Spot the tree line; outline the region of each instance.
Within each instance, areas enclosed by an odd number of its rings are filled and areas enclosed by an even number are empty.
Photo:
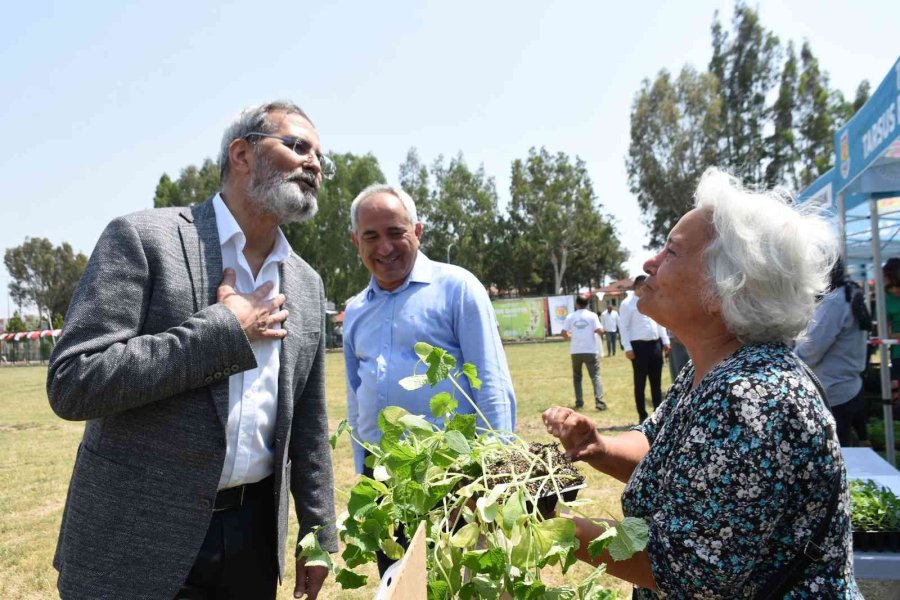
[[[676,76],[663,68],[653,80],[644,79],[631,108],[631,140],[626,163],[630,188],[636,197],[649,232],[648,248],[659,248],[676,220],[692,207],[693,191],[702,172],[711,165],[723,166],[749,186],[783,187],[796,194],[833,166],[833,134],[869,99],[870,83],[862,80],[851,102],[830,86],[829,77],[820,65],[808,41],[803,41],[798,52],[794,41],[783,42],[763,26],[756,11],[739,1],[735,6],[730,32],[723,26],[716,11],[711,29],[712,58],[704,72],[686,64]]]

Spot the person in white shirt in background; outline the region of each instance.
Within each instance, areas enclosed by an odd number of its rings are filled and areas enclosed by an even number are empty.
[[[663,363],[670,350],[670,343],[666,329],[639,311],[637,307],[637,299],[640,298],[646,275],[639,275],[634,280],[634,294],[629,296],[620,306],[619,317],[619,331],[626,356],[632,363],[634,382],[634,390],[635,402],[640,421],[643,422],[648,416],[645,405],[645,386],[649,377],[651,392],[651,400],[655,410],[662,402],[661,379]]]
[[[617,340],[619,317],[618,312],[612,308],[612,304],[608,303],[607,310],[600,315],[600,322],[606,339],[607,349],[607,353],[610,357],[615,355]]]
[[[603,331],[597,314],[587,309],[588,299],[584,296],[578,295],[575,300],[576,310],[566,318],[562,332],[563,338],[571,341],[570,348],[575,394],[576,399],[575,404],[576,409],[583,408],[582,377],[582,365],[586,366],[593,386],[595,405],[596,410],[606,410],[607,407],[603,400],[603,388],[600,376],[600,367],[598,353],[600,349],[595,334],[603,335]]]

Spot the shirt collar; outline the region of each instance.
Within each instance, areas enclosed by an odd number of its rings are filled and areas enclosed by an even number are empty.
[[[383,290],[377,283],[373,275],[370,279],[369,285],[366,291],[366,298],[370,299],[377,294],[393,294],[403,292],[412,283],[430,284],[433,279],[433,263],[421,251],[417,251],[416,259],[410,273],[401,285],[395,289],[390,291]]]
[[[218,192],[213,199],[213,203],[220,243],[220,247],[224,248],[231,240],[237,236],[235,242],[238,252],[242,251],[246,241],[246,237],[230,210],[225,204],[220,194]],[[281,263],[288,257],[291,251],[290,245],[280,227],[277,230],[275,243],[265,262],[268,263],[274,261]]]

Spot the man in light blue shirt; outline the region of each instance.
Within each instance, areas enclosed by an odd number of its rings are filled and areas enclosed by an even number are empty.
[[[516,407],[512,384],[493,309],[484,287],[473,274],[460,267],[431,261],[418,250],[423,224],[417,220],[415,203],[402,189],[384,185],[373,185],[362,191],[351,205],[351,235],[361,259],[372,275],[369,285],[348,303],[344,321],[344,349],[347,377],[348,417],[356,438],[376,444],[382,436],[377,424],[378,414],[387,406],[400,406],[433,422],[429,403],[432,396],[443,391],[453,394],[459,402],[458,413],[475,413],[473,408],[446,380],[434,388],[426,386],[414,391],[404,390],[398,382],[405,377],[425,371],[413,349],[419,340],[444,349],[456,358],[459,367],[466,362],[474,364],[483,383],[479,390],[471,389],[465,377],[459,382],[489,421],[490,427],[499,431],[514,431]],[[363,473],[365,451],[361,446],[354,445],[356,472]],[[479,427],[488,426],[479,418]]]

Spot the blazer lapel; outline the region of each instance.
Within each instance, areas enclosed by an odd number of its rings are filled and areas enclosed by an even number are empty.
[[[186,208],[179,214],[186,221],[179,226],[179,231],[194,297],[194,310],[197,312],[215,303],[217,290],[222,274],[222,258],[214,207],[211,198],[201,204]],[[228,392],[228,379],[226,378],[210,386],[217,413],[223,428],[227,425],[229,403]]]
[[[276,456],[280,457],[285,455],[282,447],[288,436],[288,430],[292,421],[294,406],[294,395],[293,391],[294,379],[294,367],[297,363],[297,358],[300,348],[300,339],[298,335],[289,334],[281,340],[280,364],[278,383],[278,409],[276,421]],[[299,289],[300,282],[296,280],[297,269],[291,268],[284,269],[285,263],[293,259],[289,256],[279,268],[280,275],[281,293],[287,297],[282,308],[289,311],[289,316],[283,325],[290,333],[292,324],[300,325],[300,309],[296,302],[300,296]]]

